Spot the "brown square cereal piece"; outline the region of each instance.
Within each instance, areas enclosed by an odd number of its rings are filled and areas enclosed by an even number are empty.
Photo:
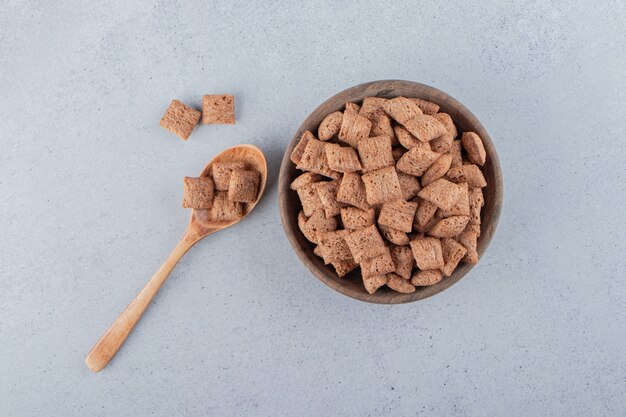
[[[411,279],[411,283],[416,286],[430,286],[436,284],[442,280],[443,276],[441,270],[437,269],[431,269],[429,270],[422,270],[416,271],[413,275]]]
[[[447,152],[448,153],[452,155],[453,159],[452,158],[451,168],[462,166],[462,157],[461,148],[462,148],[460,140],[453,140]]]
[[[355,103],[351,102],[346,102],[345,105],[345,111],[349,111],[357,113],[359,113],[361,106]]]
[[[387,136],[391,138],[392,144],[394,146],[399,144],[394,131],[391,119],[383,110],[376,111],[369,119],[372,123],[372,127],[370,132],[370,136]]]
[[[339,178],[339,174],[329,168],[325,151],[326,143],[318,140],[314,138],[310,138],[307,143],[301,157],[300,161],[296,167],[301,170],[308,171],[320,174],[334,179]]]
[[[396,245],[400,245],[400,246],[409,244],[409,239],[406,233],[380,224],[378,226],[381,234],[385,239],[392,243]]]
[[[403,278],[394,273],[391,273],[387,275],[388,280],[386,285],[391,289],[397,292],[408,294],[416,291],[415,287],[406,279]]]
[[[174,133],[184,140],[187,140],[193,129],[198,123],[202,113],[190,107],[175,99],[170,104],[164,115],[160,121],[160,125],[166,129]]]
[[[441,211],[442,217],[447,217],[460,215],[465,216],[470,216],[470,204],[468,187],[466,183],[462,183],[458,185],[460,185],[463,189],[461,195],[457,201],[450,210]]]
[[[373,294],[381,287],[387,283],[387,275],[376,275],[374,276],[362,276],[363,281],[365,289],[369,294]]]
[[[434,204],[429,201],[419,198],[418,199],[418,207],[416,211],[415,221],[414,226],[416,230],[423,233],[427,231],[431,225],[438,207]]]
[[[388,100],[383,104],[383,108],[387,114],[399,123],[403,124],[417,116],[422,115],[422,112],[418,105],[409,99],[402,97],[395,97],[395,98]]]
[[[423,113],[428,115],[432,115],[436,114],[439,110],[440,106],[434,103],[424,100],[417,98],[411,98],[409,99],[415,103],[415,104],[419,106]]]
[[[364,173],[370,172],[382,168],[389,166],[394,165],[395,161],[392,154],[392,150],[391,139],[386,136],[377,136],[363,139],[358,143],[358,150]]]
[[[435,118],[428,115],[421,115],[407,121],[403,124],[407,131],[411,133],[414,137],[423,142],[428,142],[444,134],[448,133],[444,125]]]
[[[451,148],[454,141],[453,136],[449,133],[444,134],[440,136],[441,137],[436,138],[429,142],[431,149],[436,152],[441,153],[447,153]]]
[[[481,209],[484,204],[484,199],[483,194],[481,188],[472,188],[469,192],[469,208],[470,224],[479,225],[481,224]]]
[[[387,250],[383,240],[375,225],[372,225],[365,228],[354,231],[345,237],[345,240],[351,252],[353,257],[357,263],[361,263],[364,259],[368,259],[374,257],[384,254]]]
[[[343,147],[339,145],[330,143],[326,145],[325,150],[329,168],[335,171],[344,173],[345,172],[351,172],[360,171],[362,168],[355,149],[351,147]]]
[[[221,191],[227,191],[229,187],[230,183],[231,175],[232,171],[237,170],[245,170],[245,163],[241,161],[232,161],[230,162],[216,162],[212,164],[211,173],[214,183],[216,190]]]
[[[433,162],[439,158],[440,154],[427,149],[423,149],[419,147],[414,147],[404,154],[396,164],[398,171],[415,176],[419,176],[423,175]]]
[[[479,167],[473,164],[463,165],[452,168],[448,171],[447,175],[450,180],[456,183],[467,183],[470,188],[481,188],[487,185],[486,181]]]
[[[213,180],[209,177],[201,177],[197,178],[191,177],[184,177],[184,187],[183,208],[208,209],[212,206],[214,195],[214,185]]]
[[[257,171],[247,170],[233,170],[230,177],[230,182],[228,190],[228,197],[231,201],[235,201],[247,203],[255,202],[257,198],[260,176]]]
[[[465,230],[454,238],[467,249],[467,252],[463,258],[462,261],[466,263],[475,264],[478,262],[477,245],[478,233],[471,228]]]
[[[374,97],[364,97],[361,108],[359,114],[371,120],[370,117],[378,111],[383,110],[384,112],[383,105],[388,100],[384,98]]]
[[[453,239],[448,238],[444,238],[441,242],[442,248],[442,252],[445,264],[441,270],[445,276],[450,276],[453,272],[461,260],[467,252],[467,250],[464,246]]]
[[[451,209],[463,194],[463,187],[459,185],[442,178],[440,178],[423,188],[418,194],[418,196],[433,203],[438,207],[445,211]]]
[[[407,201],[415,197],[421,189],[419,181],[416,177],[411,175],[402,173],[398,173],[398,178],[401,188],[403,196],[402,198]]]
[[[452,139],[454,139],[458,136],[458,132],[454,123],[450,115],[446,113],[437,113],[432,116],[435,118],[444,125],[447,131],[452,137]]]
[[[403,147],[407,149],[411,149],[415,147],[418,147],[422,149],[431,150],[431,146],[429,142],[423,142],[414,137],[405,127],[398,125],[394,127],[394,132],[399,142]]]
[[[296,190],[302,205],[303,210],[305,215],[309,217],[318,209],[323,209],[321,201],[317,192],[317,187],[325,182],[318,182],[305,185],[301,187]]]
[[[331,262],[331,264],[334,268],[339,278],[343,277],[350,272],[358,267],[358,264],[352,259],[346,259],[348,260],[343,260]]]
[[[441,243],[439,239],[430,237],[417,237],[409,243],[418,268],[423,270],[430,269],[438,269],[444,267],[444,262],[442,252]]]
[[[318,136],[319,140],[323,141],[327,141],[336,136],[339,132],[343,118],[343,112],[337,111],[328,115],[323,119],[318,128]]]
[[[344,228],[348,230],[355,230],[367,227],[375,223],[375,213],[374,209],[363,210],[359,208],[355,207],[345,207],[341,209],[341,220]]]
[[[346,243],[345,238],[349,232],[345,230],[335,230],[337,231],[321,232],[317,232],[317,243],[325,263],[329,263],[344,260],[352,259],[352,255]]]
[[[338,223],[336,217],[326,218],[326,217],[322,209],[317,209],[308,219],[301,210],[299,214],[298,219],[298,225],[304,236],[310,241],[317,244],[317,233],[320,232],[336,231]]]
[[[322,178],[322,176],[318,174],[309,172],[305,172],[297,177],[290,185],[290,189],[295,190],[301,187],[315,182],[319,182]]]
[[[395,168],[392,165],[363,175],[362,179],[365,185],[367,202],[372,205],[381,204],[388,201],[393,201],[402,198],[402,193]]]
[[[385,253],[379,255],[372,258],[362,260],[360,264],[362,273],[365,276],[380,275],[396,271],[395,270],[395,266],[389,249],[387,247]]]
[[[235,124],[234,97],[233,95],[204,95],[202,99],[203,108],[202,113],[202,118],[203,124]]]
[[[299,141],[294,148],[290,156],[291,161],[297,165],[301,162],[302,156],[307,145],[310,139],[315,139],[314,135],[309,131],[305,131],[301,136]]]
[[[353,173],[344,173],[337,193],[337,201],[357,207],[365,210],[366,209],[370,208],[370,206],[366,199],[366,193],[365,186],[359,174]]]
[[[405,148],[401,146],[397,146],[392,149],[392,155],[394,159],[396,162],[406,153],[406,149]]]
[[[393,246],[390,250],[392,259],[395,266],[395,274],[396,274],[407,280],[411,278],[411,274],[415,260],[414,259],[411,248],[408,246]]]
[[[323,209],[327,218],[339,215],[340,214],[340,210],[343,205],[336,200],[336,197],[339,186],[339,180],[334,180],[334,181],[319,183],[316,188]]]
[[[486,158],[486,152],[482,141],[480,137],[474,132],[464,132],[461,139],[463,147],[466,150],[468,158],[472,163],[479,165],[484,165]]]
[[[480,237],[481,233],[481,230],[480,225],[479,225],[468,223],[468,224],[464,230],[464,232],[469,232],[474,233],[478,236],[476,237]]]
[[[452,160],[452,156],[448,154],[443,154],[437,158],[422,176],[421,178],[422,186],[424,187],[431,183],[435,180],[442,177],[446,174],[450,167]]]
[[[408,202],[401,200],[394,201],[383,203],[378,219],[378,223],[392,228],[398,230],[408,233],[412,231],[412,226],[418,203],[412,202]]]
[[[353,111],[344,111],[342,122],[338,135],[338,139],[342,142],[347,144],[355,148],[357,147],[360,140],[368,137],[372,126],[372,123],[366,118]]]
[[[455,236],[464,230],[469,220],[469,216],[450,216],[452,217],[447,217],[440,220],[431,227],[428,233],[432,236],[443,238],[449,238]]]
[[[217,191],[215,194],[213,204],[209,213],[209,218],[216,221],[233,221],[241,219],[242,215],[242,207],[241,203],[232,201],[229,200],[227,191]]]

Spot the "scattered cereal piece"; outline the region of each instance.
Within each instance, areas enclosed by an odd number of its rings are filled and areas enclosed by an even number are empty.
[[[379,224],[379,229],[382,236],[387,240],[396,245],[402,246],[409,244],[409,239],[406,233],[383,225]]]
[[[339,172],[351,172],[360,171],[362,168],[355,149],[351,147],[345,147],[335,144],[327,144],[325,148],[326,157],[328,162],[329,169]]]
[[[440,106],[434,103],[424,100],[417,98],[410,98],[410,100],[417,104],[424,114],[430,115],[434,115],[435,114],[439,111],[440,107]]]
[[[457,202],[453,205],[451,209],[447,210],[442,210],[442,217],[447,217],[460,215],[463,216],[470,216],[470,204],[468,187],[467,183],[458,184],[463,188],[462,193]]]
[[[367,202],[372,205],[381,204],[385,202],[400,199],[402,196],[402,191],[400,187],[396,170],[392,165],[363,175],[362,179],[365,185]]]
[[[481,225],[481,209],[484,204],[484,199],[483,194],[481,188],[472,188],[469,192],[468,204],[469,208],[470,224]]]
[[[255,202],[257,198],[260,176],[257,171],[247,170],[233,170],[230,177],[230,182],[228,190],[228,198],[232,201],[251,203]]]
[[[398,173],[398,178],[402,192],[402,198],[407,201],[416,196],[421,189],[419,181],[416,177],[411,175],[402,173]]]
[[[461,140],[453,140],[447,152],[452,155],[453,159],[452,158],[451,168],[462,166]]]
[[[457,235],[455,239],[464,246],[467,250],[467,252],[463,258],[462,261],[466,263],[475,264],[478,262],[477,245],[478,234],[473,230],[466,230]]]
[[[362,273],[365,276],[376,275],[380,275],[396,271],[395,270],[395,266],[389,249],[385,247],[386,251],[382,254],[371,258],[362,260],[360,264]]]
[[[416,103],[404,97],[397,97],[386,101],[383,105],[383,108],[387,114],[399,123],[403,124],[417,116],[422,115],[422,111]]]
[[[439,239],[430,237],[417,237],[409,243],[418,268],[423,270],[432,269],[438,269],[444,267],[444,262],[442,252],[441,243]]]
[[[461,260],[465,255],[467,253],[467,249],[462,245],[453,239],[449,238],[444,238],[441,242],[442,248],[442,252],[445,264],[441,270],[445,276],[450,276],[453,272]]]
[[[367,227],[375,223],[375,213],[374,209],[363,210],[359,208],[355,207],[345,207],[341,209],[341,220],[344,228],[348,230],[355,230]]]
[[[358,145],[358,150],[364,173],[370,172],[382,168],[389,166],[394,165],[395,161],[393,158],[391,140],[388,136],[376,136],[362,139]]]
[[[417,231],[421,232],[425,232],[429,227],[433,219],[438,208],[437,206],[429,201],[419,198],[418,201],[418,207],[416,213],[414,226]]]
[[[343,118],[343,112],[337,111],[330,114],[323,119],[318,129],[318,138],[322,141],[326,141],[336,136],[339,132]]]
[[[164,115],[160,121],[160,125],[166,129],[177,135],[184,140],[187,140],[193,129],[198,123],[202,113],[186,105],[178,100],[172,100]]]
[[[482,141],[480,137],[474,132],[464,132],[461,139],[463,147],[466,150],[468,158],[472,163],[479,165],[484,165],[486,158],[486,152]]]
[[[378,223],[406,233],[411,232],[413,221],[418,204],[414,202],[408,202],[401,200],[394,201],[383,203],[378,219]]]
[[[211,172],[215,187],[216,190],[221,191],[227,191],[230,184],[231,174],[233,170],[245,170],[245,163],[241,161],[232,161],[230,162],[216,162],[212,164]]]
[[[204,95],[202,99],[202,118],[203,124],[235,124],[234,97],[233,95]]]
[[[353,111],[346,111],[343,115],[342,123],[338,135],[339,140],[355,148],[357,148],[359,141],[368,137],[372,126],[372,123],[366,118]]]
[[[394,273],[387,274],[387,286],[393,290],[398,292],[407,294],[412,293],[416,291],[416,288],[408,280],[403,278],[399,276]]]
[[[331,262],[331,264],[334,268],[337,274],[340,278],[344,276],[348,273],[357,268],[358,264],[352,259],[346,259],[348,260],[343,260]]]
[[[459,185],[442,178],[440,178],[423,188],[418,194],[418,196],[433,203],[443,210],[450,210],[462,195],[463,193],[463,187]]]
[[[428,233],[432,236],[443,238],[447,238],[452,237],[458,234],[464,230],[469,220],[469,216],[451,216],[440,220],[430,229]]]
[[[197,178],[191,177],[184,177],[184,189],[183,206],[184,208],[205,209],[211,208],[214,196],[214,185],[213,180],[209,177],[201,177]]]
[[[335,230],[337,231],[321,232],[317,232],[317,243],[325,263],[329,263],[344,260],[352,259],[352,255],[346,243],[345,238],[349,232],[345,230]]]
[[[379,275],[375,276],[367,276],[369,277],[364,276],[362,277],[365,289],[370,294],[374,294],[376,291],[378,289],[387,283],[387,275]]]
[[[436,160],[435,160],[427,170],[421,177],[422,186],[424,187],[431,183],[435,180],[442,177],[446,174],[450,167],[452,160],[452,156],[448,154],[443,154]]]
[[[354,231],[345,237],[345,240],[351,252],[353,257],[357,263],[361,263],[364,259],[368,259],[374,257],[384,254],[387,250],[386,246],[375,225],[372,225],[365,228]]]
[[[339,180],[332,180],[334,181],[318,183],[316,187],[318,195],[326,216],[328,218],[339,215],[341,210],[342,204],[336,200],[336,196],[338,191],[339,185]]]
[[[229,201],[227,191],[217,191],[215,194],[213,204],[209,213],[209,218],[216,221],[234,221],[242,218],[242,205],[238,202]]]
[[[429,142],[431,149],[436,152],[441,153],[445,153],[449,151],[452,146],[454,140],[452,135],[448,133],[445,134],[440,136],[441,137],[436,138]]]
[[[374,113],[368,118],[372,123],[372,127],[370,132],[370,136],[387,136],[391,139],[392,145],[396,145],[399,143],[394,132],[394,129],[392,125],[391,119],[383,110],[379,110]]]
[[[443,276],[442,272],[438,269],[433,269],[429,270],[422,270],[416,271],[411,279],[411,284],[418,286],[430,286],[436,284],[442,280]]]
[[[423,175],[433,162],[439,158],[440,154],[429,150],[418,147],[414,147],[404,154],[397,163],[396,166],[398,170],[407,174],[418,176]]]
[[[432,116],[435,118],[444,125],[447,131],[452,137],[452,139],[454,139],[458,136],[458,132],[454,123],[450,115],[446,113],[437,113]]]
[[[301,187],[296,190],[301,202],[301,203],[305,216],[309,217],[318,209],[323,209],[321,201],[317,192],[317,187],[325,182],[318,182],[305,185]]]
[[[406,149],[411,149],[415,147],[419,147],[423,149],[430,150],[430,146],[429,142],[424,142],[420,141],[416,138],[404,127],[399,125],[394,127],[394,131],[399,143]]]
[[[314,172],[334,179],[339,178],[340,174],[330,169],[327,160],[325,151],[326,143],[318,140],[314,138],[310,138],[307,143],[301,157],[300,161],[296,167],[301,170]]]
[[[305,131],[301,136],[299,141],[294,148],[290,156],[291,161],[297,165],[301,162],[302,156],[307,145],[310,139],[315,139],[314,135],[309,131]]]
[[[322,178],[322,176],[318,174],[310,172],[305,172],[297,177],[290,185],[290,189],[295,190],[301,187],[315,182],[319,182]]]
[[[391,255],[393,262],[395,266],[395,274],[396,274],[407,280],[411,278],[411,274],[415,261],[412,252],[411,248],[408,246],[393,246],[390,250]]]
[[[481,188],[487,185],[486,181],[483,175],[478,166],[473,164],[472,164],[455,167],[450,169],[447,174],[450,180],[456,183],[467,183],[470,188]]]
[[[384,98],[374,97],[367,97],[363,99],[361,108],[359,112],[361,115],[369,119],[370,117],[378,111],[383,110],[384,112],[384,103],[389,100]]]
[[[298,225],[304,236],[313,243],[317,243],[317,233],[320,232],[336,231],[338,224],[336,217],[326,218],[323,209],[318,209],[307,219],[303,212],[301,211],[298,217]]]
[[[365,210],[366,209],[371,208],[366,198],[366,194],[365,185],[361,178],[361,176],[355,173],[344,173],[337,194],[337,201],[357,207]]]
[[[445,126],[434,117],[427,115],[421,115],[409,120],[404,123],[404,128],[420,141],[424,142],[428,142],[447,133]]]
[[[362,107],[357,104],[352,102],[346,102],[345,105],[345,111],[353,112],[355,113],[359,113],[359,112],[361,108]]]

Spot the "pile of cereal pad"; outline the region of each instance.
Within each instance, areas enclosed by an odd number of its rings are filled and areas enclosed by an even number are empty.
[[[243,204],[256,202],[260,179],[260,173],[253,170],[247,170],[244,161],[234,161],[230,162],[216,162],[212,164],[210,175],[205,177],[184,177],[184,187],[183,208],[207,209],[210,221],[225,222],[236,221],[242,219]]]
[[[461,137],[450,115],[441,111],[437,104],[415,98],[398,97],[391,99],[367,97],[360,104],[346,103],[344,112],[337,111],[326,116],[319,126],[317,139],[310,130],[304,133],[291,154],[291,159],[302,173],[289,186],[298,193],[302,207],[297,219],[299,227],[306,239],[315,244],[314,253],[333,266],[338,276],[342,277],[359,267],[365,288],[371,295],[384,285],[401,293],[414,293],[417,287],[433,285],[451,275],[460,262],[478,263],[477,240],[480,235],[481,209],[484,204],[482,188],[488,185],[481,170],[487,157],[481,138],[475,132],[462,132]]]

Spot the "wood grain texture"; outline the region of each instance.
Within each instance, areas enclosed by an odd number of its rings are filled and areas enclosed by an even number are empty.
[[[287,147],[283,158],[279,175],[279,208],[283,226],[288,239],[297,255],[316,277],[330,287],[345,295],[363,301],[382,304],[395,304],[411,302],[424,299],[445,290],[460,280],[472,269],[473,265],[461,263],[451,276],[430,287],[418,287],[414,294],[401,294],[384,287],[373,294],[366,293],[358,271],[354,271],[343,278],[338,278],[332,266],[324,264],[322,260],[313,254],[313,245],[301,233],[297,224],[297,216],[300,209],[300,203],[296,192],[289,189],[290,182],[300,173],[290,159],[291,152],[304,131],[309,130],[315,133],[320,123],[325,116],[335,111],[342,110],[345,102],[357,102],[368,96],[390,98],[400,96],[421,98],[441,105],[441,111],[450,114],[459,129],[459,136],[462,131],[474,131],[482,138],[487,155],[487,160],[482,170],[488,184],[483,190],[485,202],[482,212],[481,236],[478,240],[477,250],[480,258],[488,247],[499,221],[503,196],[503,180],[497,152],[489,135],[481,123],[464,105],[444,92],[429,86],[415,82],[399,80],[384,80],[361,84],[343,91],[327,100],[312,112],[302,124]]]
[[[216,222],[209,220],[208,210],[201,210],[193,209],[188,226],[182,238],[167,259],[136,297],[96,343],[85,359],[86,365],[93,371],[97,372],[104,368],[120,348],[178,262],[193,245],[203,238],[209,235],[239,222],[252,211],[264,193],[267,177],[267,163],[262,151],[253,145],[239,145],[223,152],[216,156],[202,171],[201,176],[210,175],[212,163],[219,162],[244,161],[247,168],[259,172],[261,177],[256,202],[244,204],[240,220],[225,222]]]

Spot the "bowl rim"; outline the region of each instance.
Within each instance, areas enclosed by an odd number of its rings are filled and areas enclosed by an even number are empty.
[[[391,291],[384,293],[377,292],[370,294],[363,290],[359,291],[343,286],[334,272],[332,277],[312,260],[312,250],[302,247],[296,236],[300,232],[292,219],[286,203],[292,192],[289,187],[291,180],[290,174],[293,163],[290,158],[292,150],[307,126],[319,117],[320,110],[337,101],[340,97],[356,101],[363,98],[348,98],[357,92],[368,91],[363,97],[374,96],[394,97],[399,95],[389,95],[396,88],[416,89],[422,95],[417,97],[434,102],[444,108],[452,108],[466,119],[466,124],[472,125],[472,130],[477,132],[483,141],[493,171],[494,183],[487,186],[493,194],[493,208],[488,222],[481,222],[481,235],[478,240],[479,262],[489,245],[497,227],[500,218],[503,195],[503,179],[497,152],[491,138],[480,121],[466,106],[450,95],[434,87],[417,82],[404,80],[379,80],[359,84],[341,91],[324,101],[311,112],[300,125],[287,146],[280,166],[278,190],[279,208],[282,226],[289,242],[296,254],[314,276],[328,286],[342,294],[357,300],[377,304],[399,304],[423,300],[444,291],[462,279],[475,266],[470,264],[461,264],[450,277],[446,277],[437,284],[419,290],[410,294],[403,294]]]

